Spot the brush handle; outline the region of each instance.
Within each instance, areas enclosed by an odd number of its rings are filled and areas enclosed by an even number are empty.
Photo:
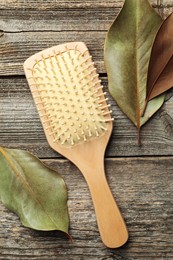
[[[128,234],[126,226],[122,216],[118,207],[114,199],[106,180],[104,172],[104,167],[99,166],[99,170],[97,166],[94,172],[89,172],[84,169],[83,173],[86,180],[88,184],[91,194],[95,210],[99,231],[103,242],[107,247],[112,248],[117,248],[121,246],[126,242],[128,238]]]

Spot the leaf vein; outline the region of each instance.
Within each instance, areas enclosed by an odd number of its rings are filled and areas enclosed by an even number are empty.
[[[35,195],[34,191],[33,191],[31,186],[29,184],[21,175],[18,171],[13,163],[10,159],[9,157],[2,147],[0,147],[0,152],[5,159],[13,170],[13,171],[16,175],[21,181],[21,182],[26,188],[35,201],[39,204],[45,213],[51,221],[57,228],[58,230],[58,228],[55,221],[54,221],[45,209],[41,202],[40,201]],[[20,165],[16,159],[14,158],[15,161]]]

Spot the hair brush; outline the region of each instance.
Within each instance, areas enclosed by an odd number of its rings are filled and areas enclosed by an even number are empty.
[[[101,237],[103,242],[107,247],[114,248],[122,246],[128,240],[128,234],[126,226],[121,214],[108,186],[105,176],[104,169],[104,153],[112,131],[112,120],[105,96],[93,62],[88,50],[85,44],[81,42],[71,42],[44,50],[32,56],[25,61],[24,66],[25,72],[35,103],[37,107],[48,142],[51,147],[74,163],[80,170],[85,178],[90,190],[96,214],[97,221]]]

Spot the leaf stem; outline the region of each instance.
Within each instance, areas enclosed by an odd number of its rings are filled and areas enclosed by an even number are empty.
[[[138,145],[140,148],[141,144],[141,139],[140,130],[140,126],[138,129]]]

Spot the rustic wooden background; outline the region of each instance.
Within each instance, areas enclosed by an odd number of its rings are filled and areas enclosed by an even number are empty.
[[[65,236],[56,232],[38,232],[22,227],[17,216],[8,210],[0,202],[0,259],[39,259],[43,260],[54,259],[65,259],[69,260],[84,259],[147,259],[173,259],[173,90],[169,91],[164,105],[142,129],[141,135],[143,147],[137,147],[137,130],[110,98],[113,109],[113,114],[115,118],[113,134],[108,147],[105,161],[107,178],[116,199],[127,223],[130,236],[128,243],[121,248],[113,250],[107,248],[102,244],[97,227],[93,207],[87,186],[82,176],[76,167],[56,153],[48,146],[25,78],[22,65],[25,59],[36,52],[48,47],[69,41],[84,41],[89,48],[106,90],[107,86],[107,79],[103,59],[103,49],[106,32],[122,7],[124,1],[120,0],[76,0],[1,0],[0,5],[0,145],[13,148],[21,148],[32,152],[53,168],[63,175],[68,186],[70,223],[70,233],[73,238],[73,242],[67,240]],[[154,7],[164,18],[173,11],[173,0],[151,0]]]

